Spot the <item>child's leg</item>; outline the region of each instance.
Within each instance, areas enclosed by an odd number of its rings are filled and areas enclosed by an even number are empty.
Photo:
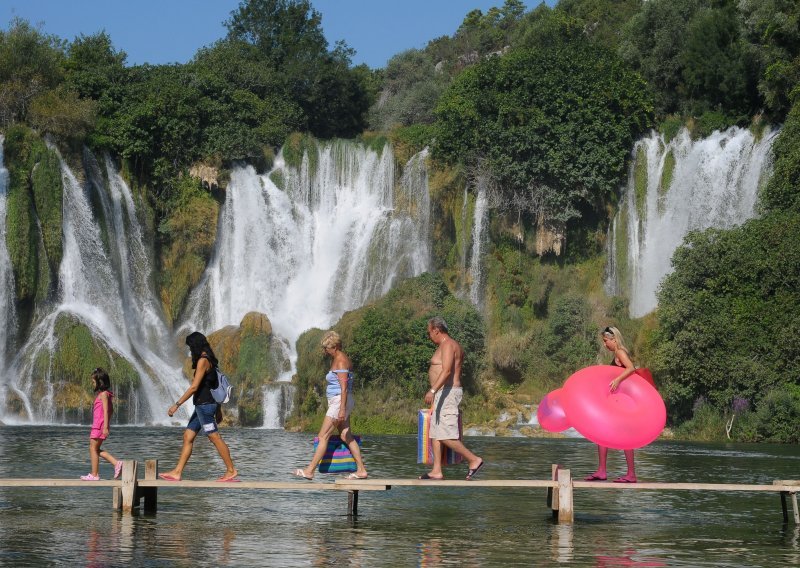
[[[91,474],[95,476],[99,476],[99,464],[100,448],[103,440],[92,438],[90,440],[90,448],[89,448],[91,468]]]
[[[110,465],[116,466],[118,460],[111,454],[107,451],[106,450],[102,450],[99,452],[99,456],[112,464]]]

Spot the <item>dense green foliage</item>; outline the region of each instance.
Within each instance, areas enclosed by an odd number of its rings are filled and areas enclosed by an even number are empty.
[[[496,180],[500,191],[509,201],[546,218],[565,222],[579,216],[579,206],[609,200],[616,191],[633,141],[648,126],[651,107],[646,87],[638,77],[626,70],[613,54],[584,42],[577,41],[550,49],[512,51],[502,57],[489,58],[462,73],[444,95],[437,108],[436,155],[451,160],[485,161],[485,167]]]
[[[789,113],[780,135],[773,145],[773,154],[775,158],[773,173],[761,195],[761,206],[766,212],[775,211],[791,211],[800,214],[800,92],[797,93],[798,102]]]
[[[665,279],[659,295],[659,321],[657,367],[665,381],[665,394],[675,418],[688,417],[695,399],[702,395],[718,407],[728,406],[736,396],[756,402],[768,391],[787,382],[795,382],[800,372],[800,352],[797,341],[800,317],[800,248],[796,236],[800,230],[800,216],[793,214],[776,214],[752,221],[734,230],[710,230],[689,235],[684,246],[678,249],[673,258],[674,272]]]
[[[7,226],[14,229],[6,232],[6,242],[15,276],[16,296],[21,303],[28,305],[36,298],[43,299],[53,291],[50,286],[61,262],[62,254],[61,222],[62,218],[62,184],[60,166],[57,155],[46,147],[43,141],[27,128],[16,125],[7,131],[4,146],[5,159],[10,178],[7,206]]]
[[[478,376],[484,348],[484,332],[480,316],[470,304],[454,297],[449,291],[440,276],[427,273],[402,283],[378,301],[346,315],[334,329],[342,335],[343,349],[352,359],[357,389],[383,393],[383,402],[394,397],[409,400],[420,400],[428,385],[428,371],[430,359],[436,348],[427,335],[427,320],[436,315],[442,316],[448,324],[451,336],[460,342],[465,351],[465,358],[462,369],[462,383],[468,391],[474,393],[479,389]],[[301,414],[312,414],[320,408],[324,408],[324,375],[327,371],[319,345],[322,333],[319,329],[305,332],[298,342],[297,381],[298,404]]]

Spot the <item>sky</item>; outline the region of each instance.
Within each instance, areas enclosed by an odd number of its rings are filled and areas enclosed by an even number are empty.
[[[125,51],[128,65],[143,64],[185,63],[193,57],[197,50],[223,37],[226,32],[223,23],[238,6],[240,0],[0,0],[0,28],[7,30],[13,17],[20,17],[35,25],[41,24],[41,31],[71,41],[81,34],[90,35],[105,30],[111,38],[115,49]],[[429,40],[454,33],[468,12],[477,8],[485,12],[493,6],[502,6],[504,0],[310,0],[315,9],[322,14],[322,27],[331,48],[337,40],[343,40],[356,51],[353,64],[365,63],[372,68],[382,68],[393,55],[411,48],[423,48]],[[528,10],[538,5],[541,0],[523,0]],[[549,6],[556,0],[547,0]]]

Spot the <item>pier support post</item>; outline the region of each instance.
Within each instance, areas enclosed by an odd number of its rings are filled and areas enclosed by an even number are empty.
[[[784,523],[788,523],[789,519],[787,503],[787,497],[792,500],[793,517],[794,523],[800,525],[800,511],[798,508],[797,492],[785,491],[780,492],[781,498],[781,503]]]
[[[122,486],[121,490],[122,496],[122,511],[129,514],[138,503],[136,501],[138,485],[137,482],[137,462],[134,460],[124,460],[122,475]]]
[[[119,512],[122,508],[122,492],[121,487],[112,487],[112,509]]]
[[[787,502],[787,498],[791,499],[792,503],[793,515],[795,524],[800,525],[800,510],[798,507],[797,491],[780,491],[783,519],[784,523],[788,523],[789,519]],[[792,486],[796,485],[800,486],[800,481],[794,480],[774,480],[772,485],[788,485]]]
[[[555,521],[558,518],[559,504],[557,488],[549,487],[547,489],[547,505],[551,510],[552,516]],[[561,468],[561,464],[551,464],[551,479],[554,481],[558,481],[558,472]]]
[[[139,489],[140,493],[144,500],[143,508],[145,513],[154,513],[157,509],[158,487],[143,487]],[[145,460],[145,480],[156,480],[158,472],[158,460]]]
[[[574,519],[573,506],[573,489],[570,469],[558,469],[558,523],[573,523]]]
[[[358,503],[359,491],[354,490],[352,491],[348,491],[348,516],[356,516],[358,512]]]

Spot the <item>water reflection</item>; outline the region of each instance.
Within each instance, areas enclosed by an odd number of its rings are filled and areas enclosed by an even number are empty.
[[[636,551],[630,550],[626,550],[623,556],[608,556],[600,555],[596,556],[596,568],[616,567],[621,566],[625,567],[629,566],[640,567],[662,567],[668,565],[664,562],[659,560],[649,559],[636,559],[639,555]]]
[[[551,541],[552,545],[552,559],[558,563],[572,562],[574,554],[573,541],[573,534],[574,530],[572,524],[554,524],[553,529],[554,537]]]
[[[371,564],[365,555],[366,543],[363,532],[358,530],[352,530],[345,532],[337,532],[324,531],[317,533],[312,541],[310,549],[313,556],[312,566],[349,566],[355,568],[365,568]],[[348,522],[344,521],[345,527]]]

